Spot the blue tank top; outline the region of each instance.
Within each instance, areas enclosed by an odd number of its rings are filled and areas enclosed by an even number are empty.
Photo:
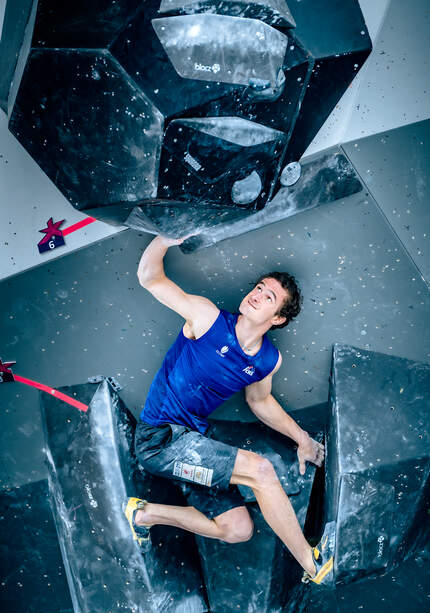
[[[167,353],[163,362],[152,383],[143,409],[140,415],[141,420],[152,425],[160,425],[164,423],[176,423],[204,433],[209,426],[205,418],[222,403],[236,392],[252,383],[262,379],[272,372],[278,360],[279,352],[264,334],[261,349],[256,355],[250,356],[244,353],[239,344],[235,331],[235,326],[239,315],[220,310],[217,319],[208,331],[198,339],[192,340],[184,335],[182,329],[176,340]]]

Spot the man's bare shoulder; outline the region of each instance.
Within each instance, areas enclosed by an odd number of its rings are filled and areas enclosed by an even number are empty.
[[[276,364],[274,368],[270,374],[270,376],[273,376],[280,368],[282,364],[282,355],[280,351],[276,348],[278,352],[278,359]]]
[[[199,338],[209,330],[215,322],[218,317],[220,310],[213,302],[204,296],[190,295],[190,298],[193,304],[193,315],[192,320],[188,319],[184,327],[184,333],[191,338]]]
[[[220,309],[216,305],[214,302],[204,296],[200,295],[196,295],[190,294],[190,298],[194,306],[199,307],[206,312],[215,312],[219,313]]]

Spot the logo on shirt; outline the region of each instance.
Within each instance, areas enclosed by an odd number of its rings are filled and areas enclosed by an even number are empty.
[[[252,377],[255,371],[255,370],[254,366],[248,366],[243,369],[243,371],[248,375]]]
[[[216,353],[222,357],[225,357],[225,354],[229,351],[229,347],[227,346],[223,346],[219,351],[217,348]]]

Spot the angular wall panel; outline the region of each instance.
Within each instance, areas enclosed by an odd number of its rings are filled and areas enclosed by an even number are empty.
[[[66,50],[33,50],[26,68],[26,73],[9,127],[52,180],[78,210],[122,201],[127,202],[153,197],[156,193],[158,166],[163,130],[162,116],[146,97],[138,90],[118,63],[107,52]],[[90,102],[86,107],[85,100]]]
[[[337,521],[337,541],[335,559],[335,577],[337,582],[347,582],[373,572],[388,570],[410,556],[427,542],[430,534],[429,508],[430,450],[429,428],[430,424],[430,365],[343,345],[334,345],[330,391],[331,417],[327,446],[326,478],[327,486],[327,519]]]
[[[179,611],[202,613],[206,608],[194,538],[188,533],[170,528],[158,527],[152,531],[152,548],[144,557],[133,539],[121,506],[128,496],[151,498],[172,504],[186,504],[177,489],[164,480],[157,480],[138,469],[135,457],[131,451],[135,420],[105,380],[98,388],[91,384],[67,388],[67,393],[90,405],[85,414],[47,394],[42,397],[42,416],[45,428],[50,489],[62,553],[75,610],[85,613],[105,613],[119,608],[137,613]]]
[[[246,611],[250,613],[272,613],[276,611],[297,612],[296,605],[302,591],[300,580],[302,573],[301,568],[265,521],[255,502],[248,507],[254,523],[254,535],[250,541],[228,546],[214,540],[198,538],[198,544],[204,571],[211,613],[223,613],[227,611]],[[224,421],[213,421],[213,437],[240,448],[261,454],[272,462],[280,481],[290,500],[302,528],[305,523],[316,467],[309,464],[304,476],[299,475],[296,447],[291,439],[281,435],[260,423],[245,423]],[[251,489],[240,486],[240,490],[247,503],[256,500]],[[321,441],[322,433],[312,435]],[[301,411],[302,418],[307,411]]]

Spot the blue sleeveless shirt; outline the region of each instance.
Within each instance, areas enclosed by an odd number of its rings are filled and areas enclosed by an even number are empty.
[[[184,335],[182,329],[176,340],[167,353],[163,362],[152,383],[143,409],[140,415],[141,420],[152,425],[160,425],[164,423],[176,423],[204,433],[209,426],[205,418],[222,403],[236,392],[252,383],[262,379],[272,372],[278,360],[279,352],[264,334],[261,349],[254,356],[246,355],[241,348],[235,332],[235,326],[239,315],[220,310],[217,319],[208,331],[198,339],[192,340]]]

